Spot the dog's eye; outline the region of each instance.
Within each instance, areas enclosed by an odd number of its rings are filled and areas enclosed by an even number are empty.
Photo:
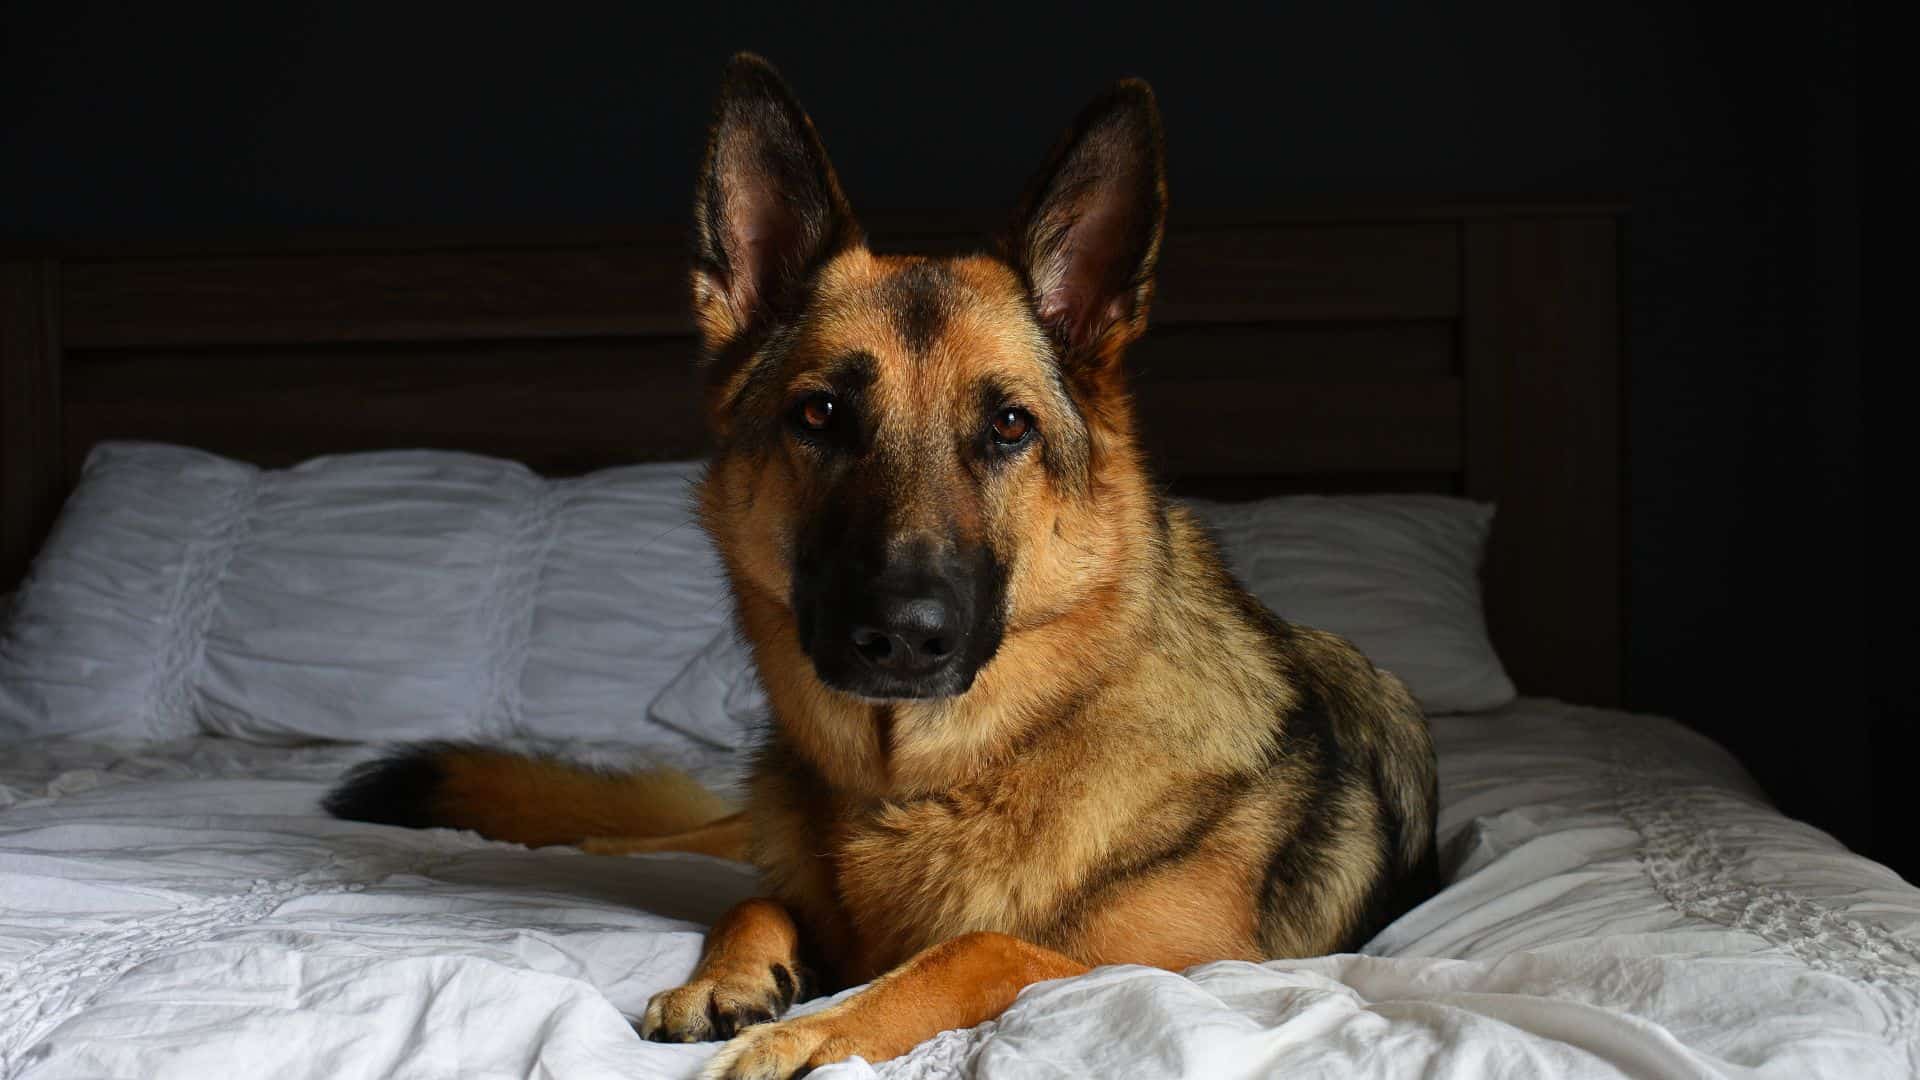
[[[1014,445],[1024,440],[1033,428],[1033,416],[1022,408],[1006,407],[996,411],[992,418],[992,430],[995,441],[1003,445]]]
[[[833,425],[838,406],[833,394],[823,392],[816,392],[805,397],[796,406],[794,416],[796,424],[806,432],[824,432]]]

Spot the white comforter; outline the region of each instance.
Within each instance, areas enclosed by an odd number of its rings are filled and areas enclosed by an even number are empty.
[[[1120,966],[1030,988],[999,1021],[938,1037],[908,1057],[874,1067],[855,1061],[814,1073],[823,1080],[864,1077],[1643,1076],[1905,1077],[1920,1071],[1920,893],[1812,829],[1779,817],[1723,752],[1668,722],[1528,701],[1491,715],[1440,718],[1443,864],[1454,884],[1355,955],[1262,964],[1214,963],[1180,975]],[[635,1077],[691,1075],[713,1047],[645,1044],[622,1018],[691,970],[702,924],[753,887],[744,867],[690,855],[610,859],[329,820],[315,806],[319,793],[367,748],[278,749],[201,739],[133,749],[70,744],[0,751],[0,1077]],[[685,762],[724,782],[728,761]]]

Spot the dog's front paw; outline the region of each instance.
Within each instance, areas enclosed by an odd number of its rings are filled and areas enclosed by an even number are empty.
[[[845,1059],[863,1051],[855,1038],[841,1031],[827,1012],[750,1030],[728,1043],[707,1063],[700,1075],[702,1080],[786,1080],[803,1075],[818,1067]]]
[[[643,1038],[658,1042],[696,1042],[729,1039],[743,1029],[775,1019],[792,1004],[800,989],[796,975],[783,964],[774,964],[758,974],[732,973],[719,978],[697,979],[689,984],[653,995],[636,1029]]]

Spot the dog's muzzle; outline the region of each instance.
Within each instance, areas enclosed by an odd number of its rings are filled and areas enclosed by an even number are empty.
[[[796,581],[795,604],[803,646],[823,683],[835,689],[868,699],[920,699],[957,696],[966,692],[999,645],[999,576],[990,559],[915,560],[916,565],[890,567],[875,575],[852,559],[823,569],[822,573]]]

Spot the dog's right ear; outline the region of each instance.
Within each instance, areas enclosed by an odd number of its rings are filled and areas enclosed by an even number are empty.
[[[772,66],[758,56],[741,52],[726,67],[696,194],[693,281],[694,310],[708,355],[792,311],[807,274],[825,258],[862,242],[861,234],[813,124]]]

